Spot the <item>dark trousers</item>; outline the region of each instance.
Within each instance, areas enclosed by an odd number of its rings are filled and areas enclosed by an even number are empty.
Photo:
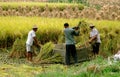
[[[77,54],[75,45],[66,45],[66,50],[65,59],[65,63],[66,65],[70,65],[70,56],[72,55],[73,58],[75,63],[79,62],[77,60]]]
[[[92,46],[94,55],[99,54],[99,51],[100,43],[94,43]]]

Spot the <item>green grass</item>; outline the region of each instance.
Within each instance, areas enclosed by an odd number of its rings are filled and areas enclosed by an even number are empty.
[[[120,63],[118,62],[113,62],[115,61],[111,60],[112,63],[110,65],[107,59],[101,56],[98,56],[98,57],[92,60],[84,62],[79,63],[78,66],[77,66],[73,64],[69,66],[65,66],[64,64],[40,64],[38,65],[34,64],[30,64],[27,62],[26,62],[25,58],[17,59],[10,59],[7,57],[5,56],[9,53],[5,54],[1,53],[0,56],[0,61],[1,65],[0,70],[0,76],[3,77],[9,76],[12,77],[119,77],[120,73]],[[88,70],[89,66],[90,67],[92,66],[96,66],[96,70],[94,69],[92,69]],[[5,64],[6,59],[7,61]],[[6,53],[5,51],[4,53]],[[2,57],[2,61],[1,59]]]
[[[57,77],[55,76],[60,77],[102,77],[100,76],[107,77],[119,77],[120,73],[119,75],[120,70],[119,66],[120,64],[118,63],[113,63],[110,65],[108,64],[107,59],[105,59],[99,56],[99,57],[94,60],[86,62],[80,63],[79,66],[72,65],[68,67],[61,65],[59,65],[55,64],[57,65],[52,65],[46,69],[45,70],[45,71],[37,75],[39,76],[36,77],[49,77],[53,76],[51,77]],[[93,66],[93,65],[97,67],[97,70],[88,71],[87,68],[91,66]]]

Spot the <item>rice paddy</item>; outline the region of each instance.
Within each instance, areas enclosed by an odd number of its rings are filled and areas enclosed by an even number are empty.
[[[96,20],[82,19],[74,19],[52,18],[36,17],[30,17],[18,16],[20,17],[14,16],[9,16],[5,17],[1,16],[0,19],[1,20],[0,25],[0,41],[1,39],[0,46],[3,47],[8,47],[12,46],[12,45],[16,38],[26,38],[28,33],[30,29],[31,30],[33,25],[37,24],[39,28],[37,32],[37,36],[40,42],[43,44],[46,42],[53,41],[55,43],[57,43],[60,37],[59,35],[62,35],[62,32],[64,28],[63,25],[66,21],[67,22],[71,25],[69,26],[72,27],[78,24],[80,20],[81,22],[82,20],[86,21],[88,23],[93,23],[99,31],[101,36],[102,42],[103,40],[101,47],[102,45],[101,50],[103,52],[115,52],[119,46],[119,44],[120,40],[118,38],[120,37],[119,34],[119,27],[120,22],[118,21],[98,20],[100,21]],[[81,33],[81,36],[77,38],[76,42],[81,42],[82,45],[83,43],[83,42],[88,40],[89,35],[87,34]],[[86,38],[86,40],[85,40],[81,38]],[[111,42],[111,40],[113,41],[115,42]],[[106,41],[106,43],[103,42]],[[104,39],[105,38],[107,39]]]
[[[119,77],[120,68],[119,67],[120,63],[118,62],[114,62],[111,58],[110,63],[107,58],[110,56],[115,54],[120,48],[120,16],[120,10],[119,1],[117,0],[113,0],[109,3],[108,4],[108,0],[103,0],[105,1],[104,5],[103,3],[99,3],[99,0],[97,1],[92,0],[88,0],[93,6],[87,6],[81,4],[71,3],[50,3],[28,2],[0,2],[0,67],[0,77],[62,77],[110,77],[108,76],[115,77]],[[71,25],[69,26],[72,27],[77,26],[80,21],[84,24],[80,27],[80,36],[75,38],[76,42],[77,42],[76,46],[85,44],[86,40],[87,42],[89,38],[89,24],[93,23],[98,30],[99,31],[102,42],[100,48],[100,55],[94,59],[93,59],[89,61],[78,63],[78,66],[74,65],[66,66],[63,64],[58,63],[61,62],[61,58],[58,54],[54,54],[52,51],[53,47],[54,49],[54,44],[60,43],[64,43],[64,38],[63,31],[64,29],[63,24],[67,22]],[[37,52],[34,57],[34,61],[39,63],[28,63],[25,58],[25,40],[26,42],[28,32],[32,29],[33,25],[37,25],[38,26],[38,30],[36,33],[37,37],[39,41],[43,46],[41,51]],[[96,6],[97,3],[100,7]]]
[[[86,18],[100,20],[120,20],[120,6],[116,4],[117,5],[109,4],[109,3],[105,5],[101,5],[99,8],[91,7],[86,6],[82,4],[70,3],[54,3],[54,7],[53,5],[52,7],[53,3],[42,3],[36,2],[34,3],[30,2],[32,3],[26,2],[19,2],[21,3],[14,2],[10,3],[12,2],[0,2],[1,6],[0,7],[0,16],[25,16],[29,17],[30,16],[47,17],[54,18],[54,17],[61,18]]]

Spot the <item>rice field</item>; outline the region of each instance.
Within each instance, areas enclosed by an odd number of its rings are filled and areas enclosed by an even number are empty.
[[[73,3],[75,4],[60,3],[54,3],[54,5],[53,7],[53,3],[41,3],[37,2],[33,3],[27,2],[21,2],[19,3],[15,2],[11,3],[7,2],[0,2],[1,6],[0,7],[0,16],[12,16],[10,15],[15,16],[35,16],[50,17],[61,17],[65,16],[63,11],[67,10],[67,7],[69,10],[69,8],[73,10],[73,9],[78,8],[76,9],[81,10],[85,7],[81,4],[77,4]]]
[[[0,2],[1,6],[14,6],[14,7],[18,7],[18,6],[45,6],[47,5],[53,7],[53,4],[54,6],[67,6],[68,4],[69,6],[74,6],[75,5],[76,6],[76,5],[80,5],[80,4],[77,4],[77,3],[49,3],[49,2],[48,3],[45,3],[43,2],[43,3],[42,2],[20,2],[19,4],[18,2]],[[82,4],[81,5],[82,5]]]
[[[107,1],[109,0],[104,0],[106,1],[105,5],[100,3],[99,4],[99,1],[90,0],[94,2],[96,2],[91,5],[96,5],[96,3],[101,5],[100,9],[91,7],[84,6],[80,4],[76,4],[72,3],[73,4],[65,3],[49,3],[25,2],[19,2],[21,3],[13,2],[0,2],[0,67],[0,77],[62,77],[113,77],[119,77],[120,73],[119,62],[114,62],[113,59],[109,60],[108,61],[108,57],[115,54],[120,48],[120,17],[119,18],[120,12],[120,6],[118,5],[106,5]],[[89,38],[89,24],[93,23],[95,26],[99,31],[102,42],[100,48],[100,55],[94,59],[93,59],[89,61],[78,63],[78,66],[74,65],[66,66],[63,64],[47,64],[51,62],[51,61],[55,62],[59,55],[50,55],[53,48],[53,43],[64,43],[64,39],[63,30],[64,29],[63,24],[67,22],[70,24],[70,27],[74,27],[81,21],[88,25],[84,25],[80,27],[80,36],[75,38],[76,42],[77,42],[76,47],[78,44],[83,45]],[[44,45],[45,45],[41,53],[39,53],[35,58],[34,56],[34,60],[41,62],[46,63],[46,64],[43,64],[28,63],[25,58],[20,58],[22,57],[20,56],[25,57],[25,40],[26,42],[28,32],[32,29],[33,25],[37,25],[38,27],[38,31],[36,32],[38,40]],[[54,16],[56,10],[61,13],[60,14],[60,15],[52,17],[51,12],[51,10]],[[27,16],[28,11],[31,11],[29,16],[28,14]],[[40,12],[40,15],[37,15],[38,12]],[[37,10],[39,6],[40,8],[41,9]],[[59,60],[61,60],[61,57],[59,57]],[[18,12],[22,12],[21,14]],[[42,57],[42,61],[40,60]],[[117,1],[119,0],[114,0]],[[75,7],[78,6],[80,7]],[[56,9],[54,8],[57,7]],[[73,12],[76,11],[75,13]],[[51,43],[46,43],[49,42]],[[22,52],[19,51],[21,50]],[[16,53],[13,52],[15,51]],[[16,57],[18,58],[13,58]]]
[[[111,1],[107,0],[87,0],[89,4],[92,4],[89,6],[100,6],[109,5],[107,4],[112,5],[120,5],[120,4],[119,0],[109,0]]]
[[[99,30],[101,37],[102,42],[101,49],[101,54],[107,54],[105,53],[109,52],[113,54],[114,54],[120,46],[119,34],[120,34],[119,30],[120,24],[119,26],[120,22],[119,21],[115,21],[101,20],[97,21],[99,20],[80,19],[70,19],[56,18],[52,18],[36,17],[31,17],[13,16],[9,16],[5,17],[1,16],[0,19],[1,20],[0,25],[0,47],[11,47],[16,38],[26,38],[28,33],[30,29],[31,31],[32,26],[36,24],[39,28],[37,32],[37,36],[40,42],[43,44],[49,41],[53,41],[54,43],[58,43],[58,40],[60,40],[62,36],[62,32],[64,28],[63,25],[66,22],[68,22],[70,25],[72,27],[76,25],[82,20],[86,21],[87,23],[91,23],[95,24],[96,28]],[[89,35],[87,34],[82,33],[80,34],[82,35],[77,38],[76,39],[77,43],[79,43],[79,41],[82,45],[86,40],[87,42]],[[85,38],[87,39],[82,39]],[[88,30],[89,32],[89,29]]]
[[[111,4],[101,6],[98,8],[99,7],[94,8],[96,7],[89,7],[82,4],[70,3],[72,4],[68,3],[54,3],[54,5],[53,7],[53,3],[44,3],[34,2],[36,3],[28,2],[19,2],[21,3],[14,2],[10,3],[12,2],[0,2],[1,6],[0,7],[0,16],[28,16],[26,17],[34,16],[43,17],[60,18],[86,18],[90,19],[103,20],[120,20],[120,6],[118,5],[109,5]]]

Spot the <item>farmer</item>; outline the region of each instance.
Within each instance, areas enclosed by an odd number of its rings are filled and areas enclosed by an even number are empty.
[[[98,31],[95,27],[94,25],[90,25],[90,29],[91,29],[89,42],[92,46],[93,51],[94,55],[94,57],[98,55],[99,54],[99,50],[100,44],[101,43],[100,36]]]
[[[33,42],[34,41],[37,46],[40,46],[36,37],[35,31],[36,32],[38,28],[36,25],[34,25],[31,31],[29,31],[26,43],[27,56],[27,60],[30,62],[32,62],[32,60],[33,54],[32,56],[33,52],[32,48]]]
[[[69,24],[68,23],[64,23],[64,29],[65,27],[64,32],[65,37],[66,49],[65,60],[65,64],[68,65],[70,65],[70,56],[71,54],[74,60],[76,64],[77,62],[78,64],[77,55],[75,44],[74,36],[78,36],[79,34],[79,29],[77,29],[69,28]]]
[[[114,58],[113,56],[115,63],[118,59],[120,62],[120,50],[118,50],[118,51],[114,56]]]

